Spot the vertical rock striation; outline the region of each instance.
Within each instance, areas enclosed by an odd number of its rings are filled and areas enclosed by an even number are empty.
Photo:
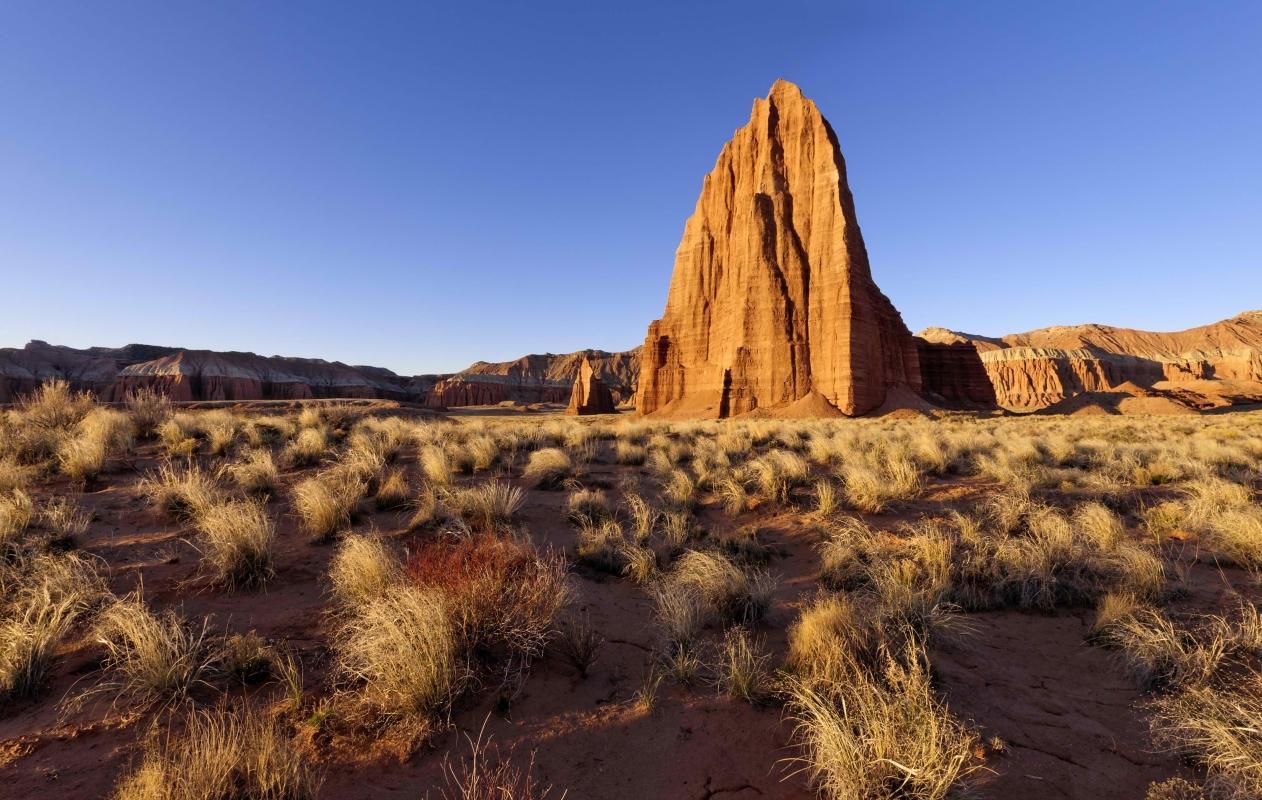
[[[573,386],[565,414],[570,415],[587,415],[615,413],[616,409],[611,392],[596,374],[589,360],[585,357],[580,365]]]
[[[873,282],[836,135],[816,107],[796,86],[783,80],[775,82],[767,98],[755,100],[750,121],[725,145],[712,172],[706,176],[694,213],[688,220],[679,246],[664,315],[650,325],[643,350],[637,409],[642,414],[684,417],[725,417],[760,410],[775,414],[863,414],[920,390],[917,347],[897,311]]]

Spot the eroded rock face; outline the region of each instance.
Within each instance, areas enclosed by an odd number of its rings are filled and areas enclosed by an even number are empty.
[[[585,357],[580,365],[579,370],[574,382],[566,411],[566,415],[587,415],[615,413],[616,409],[613,398],[609,390],[596,374],[589,360]]]
[[[1262,395],[1262,311],[1250,311],[1220,322],[1176,332],[1151,332],[1101,325],[1057,326],[993,339],[936,328],[927,329],[919,334],[926,389],[948,395],[951,386],[966,387],[962,392],[975,400],[983,391],[976,385],[975,368],[964,349],[971,349],[987,378],[998,406],[1018,412],[1049,408],[1078,395],[1142,389],[1146,398],[1156,392],[1197,409],[1252,402]],[[955,352],[959,360],[949,363],[926,353],[941,353],[948,349]]]
[[[831,408],[848,415],[865,414],[881,406],[892,386],[919,391],[920,373],[916,347],[898,312],[873,282],[836,136],[816,107],[792,83],[777,81],[767,98],[755,100],[750,120],[724,147],[701,192],[678,249],[665,312],[651,324],[641,353],[642,365],[636,404],[639,413],[686,417],[727,417],[759,409],[772,412],[793,407]]]
[[[531,403],[566,403],[582,360],[589,359],[598,378],[610,385],[616,400],[631,397],[638,374],[638,350],[618,353],[590,350],[561,355],[533,355],[509,362],[479,362],[455,375],[400,376],[389,370],[321,360],[140,345],[112,348],[73,349],[34,340],[21,349],[0,348],[0,403],[11,403],[51,379],[65,379],[77,390],[92,392],[105,402],[123,401],[131,391],[144,387],[155,389],[177,401],[225,400],[230,401],[356,398],[396,400],[440,407],[492,404],[508,401]]]

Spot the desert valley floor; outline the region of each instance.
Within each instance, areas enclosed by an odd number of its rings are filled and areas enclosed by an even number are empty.
[[[0,795],[25,798],[366,797],[606,798],[1009,797],[1137,798],[1252,797],[1262,787],[1261,734],[1243,723],[1262,710],[1261,511],[1262,411],[1175,417],[1061,417],[902,412],[876,419],[654,422],[616,414],[578,419],[485,408],[444,415],[380,401],[176,408],[152,395],[110,407],[75,398],[63,386],[0,414]]]

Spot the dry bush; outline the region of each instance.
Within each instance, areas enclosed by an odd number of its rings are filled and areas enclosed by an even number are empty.
[[[575,476],[576,470],[567,451],[557,448],[545,448],[531,453],[526,466],[523,471],[523,478],[534,483],[540,489],[559,489],[565,481]]]
[[[746,463],[745,470],[761,497],[768,502],[787,502],[793,489],[807,483],[810,476],[808,463],[796,453],[786,450],[773,450]]]
[[[229,589],[262,587],[275,573],[272,552],[275,536],[274,526],[264,507],[254,501],[230,501],[205,508],[196,516],[195,524],[202,535],[198,544],[204,560],[216,581]]]
[[[691,539],[699,533],[695,519],[689,510],[673,510],[662,513],[660,526],[663,539],[667,545],[676,550],[680,549]]]
[[[700,598],[686,587],[663,581],[650,588],[655,607],[655,620],[660,628],[670,649],[687,648],[697,637],[706,624],[706,611],[703,607]]]
[[[567,519],[576,523],[584,519],[600,521],[612,516],[612,507],[605,493],[598,489],[583,488],[571,493],[567,499],[566,506]]]
[[[302,527],[315,542],[324,542],[330,540],[341,530],[350,527],[355,508],[367,489],[367,484],[361,479],[334,469],[297,483],[292,492],[292,504],[299,517]]]
[[[210,507],[222,502],[222,492],[213,477],[195,464],[189,464],[181,470],[168,462],[162,465],[157,472],[144,479],[140,485],[141,490],[150,498],[151,502],[166,513],[179,518],[194,518]]]
[[[472,460],[474,471],[484,471],[489,470],[501,460],[501,446],[492,436],[483,435],[471,437],[466,443],[466,450]]]
[[[143,438],[150,438],[156,435],[159,426],[169,418],[172,412],[171,402],[166,395],[150,387],[144,386],[128,392],[125,399],[125,405],[139,436]]]
[[[271,676],[276,658],[275,653],[254,630],[244,633],[235,633],[228,636],[220,648],[220,658],[222,670],[225,674],[244,684],[258,684]]]
[[[334,594],[342,605],[349,607],[358,607],[383,596],[388,589],[398,583],[403,574],[400,561],[387,544],[378,536],[352,535],[345,538],[339,546],[330,566],[330,579]]]
[[[279,478],[279,470],[269,449],[253,449],[246,452],[236,461],[226,464],[222,468],[222,474],[232,481],[245,493],[259,495],[269,493],[276,488]]]
[[[770,678],[768,664],[771,658],[765,651],[763,642],[752,638],[746,630],[736,627],[727,632],[720,652],[718,682],[720,691],[732,697],[754,704],[759,704],[764,700],[769,690]]]
[[[413,553],[408,562],[408,572],[413,582],[428,589],[439,590],[446,599],[449,614],[464,650],[487,652],[502,651],[511,659],[524,663],[541,655],[550,637],[556,617],[569,602],[571,591],[564,559],[555,554],[538,552],[530,543],[476,534],[450,542],[434,542]]]
[[[321,782],[300,749],[276,722],[259,709],[248,707],[237,713],[226,709],[190,711],[184,722],[182,733],[160,735],[157,728],[151,733],[139,765],[117,785],[113,800],[220,800],[224,798],[254,798],[270,800],[314,800]]]
[[[455,490],[447,495],[446,503],[450,510],[459,515],[469,527],[476,531],[491,533],[508,528],[516,518],[524,502],[525,496],[522,490],[506,482],[492,480],[470,488]]]
[[[0,496],[6,495],[16,490],[25,490],[36,477],[38,470],[32,466],[22,464],[12,455],[0,458]]]
[[[1262,571],[1262,508],[1254,507],[1220,511],[1206,525],[1207,546],[1212,549],[1219,560],[1256,572]]]
[[[108,458],[113,454],[130,450],[134,441],[134,426],[129,416],[121,412],[104,408],[94,408],[78,422],[73,433],[66,437],[59,446],[56,454],[59,471],[74,480],[86,481],[95,479],[104,469]]]
[[[241,429],[241,420],[231,411],[224,409],[215,409],[210,411],[203,412],[200,416],[199,427],[202,434],[206,439],[211,453],[217,455],[227,455],[235,445],[236,439]]]
[[[743,481],[735,475],[729,474],[715,481],[713,486],[715,495],[721,502],[727,514],[734,516],[748,510],[750,497]]]
[[[465,681],[466,669],[459,661],[460,647],[448,602],[439,591],[399,583],[344,617],[335,637],[338,667],[344,677],[356,683],[359,700],[384,720],[395,720],[403,718],[431,719],[450,704]]]
[[[399,469],[388,470],[382,479],[375,495],[374,502],[377,508],[383,510],[397,509],[406,505],[411,498],[411,490],[403,470]]]
[[[151,612],[136,594],[115,601],[101,613],[96,626],[98,640],[105,648],[104,669],[108,678],[87,693],[107,692],[142,703],[165,699],[182,699],[213,675],[216,660],[207,645],[208,628],[204,622],[200,629],[190,628],[172,609],[159,614]]]
[[[604,640],[596,629],[592,626],[589,616],[585,613],[580,617],[563,621],[559,626],[555,646],[555,652],[575,669],[581,677],[586,678],[597,657]]]
[[[839,799],[872,798],[935,800],[947,797],[981,767],[973,754],[978,737],[952,716],[932,690],[923,647],[909,637],[905,652],[884,654],[874,672],[844,651],[833,652],[830,665],[817,667],[810,678],[796,678],[789,682],[790,710],[796,722],[796,735],[805,752],[796,761],[822,796]]]
[[[440,522],[444,519],[445,515],[435,491],[427,485],[420,490],[415,498],[409,503],[412,513],[407,524],[407,529],[413,532],[424,529]]]
[[[38,523],[48,534],[47,544],[56,549],[67,550],[73,548],[81,536],[87,532],[93,516],[72,499],[65,497],[54,497],[45,502],[38,512]]]
[[[636,583],[642,585],[647,584],[657,576],[659,568],[658,554],[650,547],[627,542],[623,555],[626,563],[621,573]]]
[[[1088,640],[1103,644],[1119,644],[1114,634],[1114,629],[1121,621],[1132,618],[1138,611],[1147,608],[1141,599],[1131,592],[1108,592],[1097,602],[1095,618],[1087,634]]]
[[[1205,767],[1210,787],[1218,791],[1214,796],[1245,798],[1262,796],[1262,729],[1257,722],[1262,716],[1262,674],[1249,669],[1222,687],[1194,684],[1172,694],[1154,699],[1152,727],[1157,743]]]
[[[60,379],[54,379],[45,382],[30,394],[20,398],[16,408],[22,422],[33,427],[46,430],[66,430],[77,424],[93,407],[93,399],[86,393],[76,393],[72,391],[68,382]]]
[[[533,753],[524,768],[513,764],[512,754],[502,754],[485,733],[485,721],[476,739],[465,734],[470,750],[470,755],[453,764],[447,755],[444,759],[444,786],[441,792],[441,800],[545,800],[551,795],[552,786],[541,786],[535,774]],[[562,792],[563,799],[567,792]]]

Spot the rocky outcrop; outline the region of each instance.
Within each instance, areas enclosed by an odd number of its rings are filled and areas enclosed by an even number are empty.
[[[590,415],[615,413],[616,409],[613,398],[609,390],[597,375],[588,358],[583,358],[574,382],[565,415]]]
[[[152,387],[178,401],[224,400],[229,401],[358,398],[398,400],[436,407],[494,404],[506,401],[533,403],[566,403],[583,358],[589,358],[598,378],[612,382],[623,399],[631,396],[638,373],[638,352],[614,353],[592,350],[562,355],[534,355],[503,363],[479,362],[455,375],[402,376],[378,367],[355,366],[321,360],[138,345],[115,348],[75,349],[34,341],[20,349],[0,348],[0,403],[13,402],[48,379],[67,379],[76,390],[90,391],[105,401],[120,401],[137,388]]]
[[[1086,394],[1128,393],[1149,398],[1157,393],[1197,409],[1256,402],[1262,395],[1262,311],[1250,311],[1220,322],[1176,332],[1160,333],[1098,325],[1058,326],[996,338],[980,337],[937,328],[927,329],[918,334],[925,388],[949,397],[951,385],[972,387],[960,392],[971,400],[978,398],[974,365],[929,355],[949,349],[971,362],[965,351],[970,349],[986,374],[998,406],[1014,411],[1030,411],[1056,406],[1066,399]]]
[[[967,342],[933,342],[917,337],[916,341],[922,380],[922,392],[927,399],[936,405],[952,408],[994,408],[997,404],[996,394],[990,378],[975,346]]]
[[[836,136],[817,108],[791,83],[777,80],[767,98],[755,100],[750,120],[723,148],[712,172],[706,176],[694,213],[688,220],[678,249],[664,315],[650,325],[644,346],[637,409],[643,414],[686,417],[729,417],[753,411],[793,413],[793,408],[857,415],[880,408],[891,389],[918,391],[921,377],[916,346],[895,308],[874,284]]]

